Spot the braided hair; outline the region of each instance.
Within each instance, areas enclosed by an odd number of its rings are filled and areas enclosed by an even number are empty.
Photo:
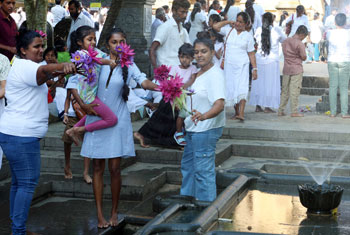
[[[197,3],[194,4],[194,7],[192,12],[190,16],[192,23],[195,19],[195,15],[200,12],[201,12],[201,4],[197,2]]]
[[[125,66],[123,67],[122,68],[122,72],[123,80],[124,84],[122,88],[122,97],[125,102],[128,101],[128,96],[130,91],[128,85],[127,86],[128,77],[129,73],[128,68],[129,67]],[[108,43],[113,34],[121,34],[126,40],[126,35],[124,31],[122,29],[118,28],[114,28],[109,34],[105,42],[107,46],[108,44]]]
[[[268,12],[264,14],[262,20],[262,31],[261,36],[262,50],[265,56],[270,54],[271,44],[271,38],[270,40],[271,31],[270,27],[273,23],[273,14]]]
[[[255,12],[253,6],[253,2],[251,0],[247,0],[246,4],[245,2],[245,7],[246,7],[245,11],[249,16],[250,18],[250,22],[252,26],[254,24],[255,16]]]

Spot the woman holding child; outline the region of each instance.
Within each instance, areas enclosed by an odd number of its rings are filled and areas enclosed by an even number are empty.
[[[104,104],[108,106],[118,119],[118,123],[113,127],[85,133],[81,153],[82,156],[93,159],[93,187],[97,210],[98,224],[98,228],[106,228],[110,226],[116,226],[118,223],[117,211],[121,185],[121,171],[120,166],[121,158],[131,157],[135,156],[133,140],[131,120],[126,101],[128,96],[128,85],[132,78],[145,89],[154,89],[158,86],[145,78],[145,74],[141,73],[136,65],[132,63],[129,67],[118,65],[114,69],[107,65],[102,66],[98,83],[97,95]],[[112,205],[111,216],[107,222],[102,212],[103,185],[103,176],[106,158],[108,161],[108,165],[111,177]],[[108,59],[115,60],[119,57],[115,49],[122,43],[126,43],[126,35],[121,29],[114,29],[107,38],[106,45],[110,52]],[[100,117],[88,115],[86,119],[86,125],[100,120]],[[87,113],[94,114],[92,106],[87,106]],[[111,70],[113,70],[108,87],[106,88],[107,81]]]

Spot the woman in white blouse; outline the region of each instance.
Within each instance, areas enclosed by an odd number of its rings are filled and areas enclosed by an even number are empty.
[[[257,29],[255,36],[258,44],[258,50],[256,54],[256,59],[259,79],[252,81],[251,93],[249,103],[251,105],[256,105],[256,112],[275,112],[271,109],[278,109],[280,102],[280,77],[279,54],[279,44],[283,42],[286,38],[285,35],[279,27],[273,27],[273,16],[270,12],[263,14],[263,23],[262,27]],[[266,108],[263,111],[262,106]]]
[[[235,114],[231,119],[238,119],[244,122],[244,112],[249,90],[249,63],[251,63],[253,68],[252,71],[252,76],[254,80],[257,79],[257,71],[255,55],[254,40],[252,35],[245,30],[249,22],[249,18],[248,14],[244,12],[240,12],[237,16],[237,22],[228,21],[224,21],[214,24],[213,28],[225,37],[223,56],[224,64],[224,70],[226,81],[226,106],[234,106],[235,110]],[[229,24],[234,25],[234,27],[230,27]]]
[[[299,26],[302,25],[306,26],[308,30],[309,33],[310,31],[309,20],[305,13],[305,9],[303,5],[298,5],[296,9],[296,13],[292,14],[286,21],[286,24],[287,28],[290,24],[291,26],[291,30],[289,35],[286,36],[291,37],[296,33],[296,32]]]
[[[224,14],[225,20],[232,21],[236,21],[238,13],[242,11],[241,10],[239,7],[235,6],[234,7],[235,1],[236,0],[227,0],[226,6],[225,6],[224,10]]]
[[[191,44],[197,39],[197,33],[203,31],[206,26],[207,28],[206,20],[207,22],[207,18],[201,11],[201,4],[199,3],[195,3],[194,6],[193,10],[190,17],[191,27],[189,32],[189,36]]]

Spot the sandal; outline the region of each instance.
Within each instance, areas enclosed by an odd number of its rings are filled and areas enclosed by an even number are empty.
[[[182,132],[175,132],[174,137],[175,140],[178,145],[182,146],[186,146],[186,141],[184,137],[184,133]]]

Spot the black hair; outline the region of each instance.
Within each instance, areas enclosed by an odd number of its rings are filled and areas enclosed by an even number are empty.
[[[318,19],[320,14],[321,13],[316,12],[314,15],[314,20]]]
[[[285,14],[281,14],[279,24],[279,26],[282,26],[283,21],[286,19],[286,15]]]
[[[168,10],[169,8],[169,6],[167,5],[165,5],[161,7],[165,10]]]
[[[338,13],[335,17],[335,22],[337,26],[342,27],[346,24],[347,17],[346,16],[344,13]]]
[[[196,3],[195,2],[194,7],[190,16],[192,23],[195,19],[195,15],[200,12],[201,12],[201,5],[200,3]]]
[[[43,58],[45,61],[45,57],[49,52],[53,51],[56,58],[58,57],[57,50],[53,47],[47,47],[44,52],[43,54]]]
[[[234,5],[235,1],[236,0],[227,0],[226,7],[225,5],[224,12],[224,17],[226,15],[230,7],[230,6]]]
[[[241,12],[237,14],[237,19],[240,15],[241,16],[245,24],[249,23],[250,17],[249,19],[249,15],[245,12]]]
[[[192,45],[188,43],[185,43],[179,48],[178,53],[179,56],[184,55],[189,55],[187,56],[193,57],[194,55],[194,49]]]
[[[55,0],[56,5],[60,5],[61,4],[61,0]]]
[[[204,37],[203,37],[201,38],[197,38],[194,42],[193,47],[195,47],[195,45],[201,43],[208,47],[209,49],[213,51],[214,49],[214,45],[211,39],[210,41],[210,38]]]
[[[209,13],[210,11],[210,10],[214,9],[214,5],[217,4],[219,4],[219,1],[218,0],[214,0],[210,6],[208,10]]]
[[[300,35],[304,35],[307,36],[309,32],[308,31],[307,27],[303,25],[300,25],[297,30],[296,33],[296,34]]]
[[[297,13],[299,11],[304,11],[305,14],[305,7],[302,5],[298,5],[296,8]]]
[[[125,102],[128,101],[128,96],[130,91],[128,85],[127,86],[128,74],[128,68],[129,67],[125,66],[123,67],[122,68],[122,73],[124,84],[122,88],[122,97]],[[121,34],[126,40],[126,35],[124,31],[122,29],[118,28],[113,28],[111,32],[110,32],[106,38],[106,45],[108,45],[108,41],[109,41],[113,34]]]
[[[220,16],[216,14],[212,14],[211,16],[210,14],[209,21],[211,19],[214,23],[221,22],[221,17]]]
[[[56,51],[59,52],[64,52],[65,50],[66,45],[66,41],[61,39],[57,39],[59,40],[56,40],[54,44],[55,46]]]
[[[245,8],[245,12],[249,15],[250,19],[250,23],[253,24],[254,24],[255,16],[255,12],[253,6],[253,2],[251,0],[247,0],[245,4],[246,10]]]
[[[201,1],[196,1],[198,2],[202,5],[200,6],[206,5],[207,1],[206,3],[206,0],[199,0]]]
[[[190,8],[190,4],[188,0],[174,0],[172,6],[172,10],[175,11],[176,11],[181,8],[188,9]]]
[[[223,35],[220,34],[213,29],[210,29],[208,30],[210,37],[213,36],[215,37],[218,42],[224,42],[224,38]]]
[[[21,48],[26,49],[28,49],[28,46],[33,42],[36,37],[42,38],[42,36],[37,32],[33,30],[28,30],[24,28],[20,29],[18,34],[16,37],[16,43],[17,55],[22,59]]]
[[[99,26],[101,25],[97,22],[94,22],[94,29],[97,31],[99,31]]]
[[[265,56],[270,54],[271,44],[271,31],[270,27],[273,23],[273,14],[269,12],[268,12],[264,14],[262,18],[262,29],[261,38],[262,50]]]
[[[71,0],[68,5],[70,6],[72,5],[76,6],[74,7],[78,9],[81,8],[81,3],[79,1],[75,0]]]
[[[95,32],[95,29],[89,26],[85,26],[87,25],[79,27],[76,31],[74,31],[70,34],[71,45],[69,52],[70,54],[76,52],[76,51],[81,49],[81,48],[78,44],[79,41],[83,42],[84,38],[90,34],[91,32]]]
[[[210,33],[207,31],[200,31],[202,32],[198,32],[196,36],[198,39],[206,38],[210,39]]]

